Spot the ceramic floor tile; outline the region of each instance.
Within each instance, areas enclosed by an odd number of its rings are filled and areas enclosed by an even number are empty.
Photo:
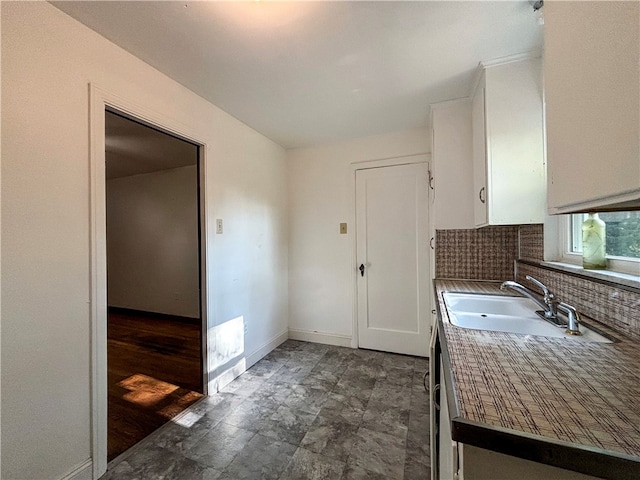
[[[216,424],[226,418],[229,413],[234,411],[234,410],[247,399],[245,397],[229,393],[217,393],[223,399],[219,402],[210,406],[205,413],[205,417],[209,419]]]
[[[415,359],[414,370],[415,371],[423,373],[429,370],[429,359],[424,357],[420,357]]]
[[[300,444],[308,429],[315,419],[316,415],[300,410],[290,408],[282,405],[269,419],[265,420],[263,427],[258,431],[261,435],[279,440],[296,446]]]
[[[427,444],[415,442],[408,440],[407,442],[404,475],[404,480],[422,480],[430,478],[430,469],[429,446],[427,442]]]
[[[423,370],[428,369],[428,360],[371,351],[287,341],[220,392],[204,399],[186,412],[181,424],[170,424],[138,445],[121,462],[110,467],[103,480],[210,480],[330,479],[359,480],[427,479],[430,470],[428,396],[421,385]]]
[[[131,468],[130,472],[121,472],[118,478],[123,480],[136,478],[149,479],[177,480],[182,479],[205,480],[214,480],[219,477],[220,471],[205,466],[172,451],[158,447],[142,450],[128,458],[127,461]]]
[[[313,369],[313,366],[303,365],[291,360],[275,373],[270,379],[270,381],[281,382],[281,383],[297,385],[308,376]]]
[[[356,349],[351,352],[353,357],[366,362],[372,364],[382,365],[385,353],[371,350],[360,349]]]
[[[369,407],[373,404],[393,408],[398,408],[403,410],[407,410],[410,408],[411,396],[411,387],[405,387],[382,385],[377,383],[372,392],[369,402]]]
[[[132,480],[143,480],[141,476],[135,473],[134,469],[129,464],[127,461],[122,461],[107,471],[106,474],[101,477],[100,476],[100,480],[117,480],[121,479]]]
[[[340,480],[345,467],[345,463],[310,451],[302,448],[298,448],[286,469],[279,480]]]
[[[337,383],[339,379],[339,376],[332,372],[324,370],[318,370],[314,369],[306,378],[301,381],[300,385],[308,385],[312,387],[326,391],[330,391]]]
[[[260,389],[251,396],[251,400],[255,400],[265,398],[276,402],[281,403],[294,392],[294,388],[298,385],[295,384],[279,381],[272,378],[263,385],[261,389]]]
[[[358,437],[355,442],[348,460],[349,465],[363,468],[398,480],[402,480],[404,473],[405,451],[406,445],[405,441],[395,436],[371,430],[361,427],[358,432]]]
[[[163,480],[180,480],[184,479],[197,480],[216,480],[220,477],[221,473],[220,471],[210,467],[205,466],[199,463],[186,458],[184,458],[174,463],[171,470],[164,475]],[[159,480],[161,477],[155,477]]]
[[[231,382],[222,389],[222,392],[228,393],[232,393],[236,395],[247,397],[249,396],[259,389],[265,381],[265,378],[246,376],[243,375]]]
[[[358,426],[350,424],[338,419],[318,416],[308,430],[300,445],[306,449],[319,454],[342,461],[346,461],[350,455],[353,445],[357,438]]]
[[[344,471],[341,480],[389,480],[389,477],[375,472],[370,471],[360,467],[347,466]],[[428,480],[429,477],[426,478],[421,480]]]
[[[221,470],[228,466],[233,460],[236,455],[243,449],[255,434],[254,432],[246,430],[222,422],[212,429],[188,450],[184,454],[186,457],[207,466]]]
[[[407,439],[408,441],[426,445],[430,445],[430,415],[427,413],[413,411],[409,411],[409,421]]]
[[[277,363],[282,365],[289,361],[290,355],[288,351],[283,350],[278,347],[278,348],[272,351],[264,357],[261,361],[263,360],[272,362]]]
[[[366,411],[363,416],[362,422],[362,426],[372,430],[396,436],[402,439],[406,439],[409,421],[409,410],[397,408],[392,408],[386,404],[377,404],[370,401]]]
[[[237,427],[256,432],[261,428],[264,423],[278,408],[279,404],[271,399],[265,398],[257,399],[249,398],[235,408],[224,416],[224,422]]]
[[[412,459],[407,459],[405,463],[404,480],[423,480],[431,478],[431,470],[430,466],[417,462]]]
[[[287,341],[281,344],[278,348],[278,350],[285,351],[294,351],[299,350],[299,348],[304,346],[305,342],[294,340],[287,340]]]
[[[348,369],[349,373],[350,373],[360,378],[378,379],[384,372],[384,368],[379,365],[366,363],[357,363]]]
[[[168,449],[175,453],[184,453],[195,442],[196,442],[218,423],[218,421],[214,421],[206,417],[203,417],[195,423],[188,427],[171,422],[163,427],[152,436],[150,440],[155,446]]]
[[[362,424],[362,418],[367,406],[368,402],[354,396],[346,396],[339,393],[330,392],[327,397],[319,414],[323,416],[340,420],[351,424],[358,425]]]
[[[425,413],[429,413],[430,405],[430,400],[429,395],[424,389],[421,384],[419,387],[412,387],[411,394],[410,406],[410,410],[413,411]]]
[[[341,358],[336,357],[327,360],[325,355],[314,367],[310,373],[323,372],[329,372],[335,374],[338,378],[345,372],[348,367],[348,362]]]
[[[389,366],[395,368],[400,368],[413,370],[416,362],[416,357],[389,353],[390,354],[384,354],[382,364],[385,366]]]
[[[293,387],[292,392],[282,403],[287,406],[293,409],[302,410],[315,415],[320,411],[327,398],[327,390],[315,386],[301,385],[297,385]]]
[[[413,370],[400,368],[391,367],[387,365],[383,366],[382,374],[378,378],[377,386],[379,384],[387,386],[400,387],[412,387],[414,374]]]
[[[257,434],[250,441],[241,452],[239,452],[229,466],[225,469],[220,477],[221,480],[274,480],[278,479],[289,463],[293,455],[297,448],[296,446]]]
[[[363,401],[368,401],[371,396],[375,384],[375,380],[358,378],[357,376],[349,377],[345,374],[331,391],[346,396],[352,396],[358,398]]]

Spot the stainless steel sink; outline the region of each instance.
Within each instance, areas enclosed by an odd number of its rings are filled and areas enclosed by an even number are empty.
[[[580,326],[581,336],[569,335],[565,333],[565,328],[558,327],[540,318],[535,312],[538,306],[529,298],[497,295],[444,292],[443,297],[448,310],[450,323],[461,328],[495,331],[540,336],[563,338],[576,341],[611,343],[610,339],[581,324]]]

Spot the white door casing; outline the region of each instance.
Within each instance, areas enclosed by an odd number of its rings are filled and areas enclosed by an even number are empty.
[[[206,188],[203,180],[206,176],[208,146],[202,139],[207,137],[203,132],[197,132],[169,117],[135,101],[105,90],[93,84],[89,84],[90,184],[91,290],[91,435],[92,475],[95,480],[105,473],[107,466],[107,272],[106,249],[106,192],[105,157],[105,110],[111,109],[173,135],[200,146],[199,153],[200,214],[201,230],[201,319],[203,323],[202,345],[203,359],[203,388],[206,396],[208,384],[208,351],[206,330],[208,305],[206,291],[208,268],[206,242],[207,222]]]
[[[428,356],[431,320],[429,298],[428,177],[427,163],[408,164],[356,170],[356,239],[357,317],[358,347],[405,354]]]

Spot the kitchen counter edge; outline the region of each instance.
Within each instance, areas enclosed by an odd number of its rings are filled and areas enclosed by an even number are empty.
[[[526,432],[503,428],[470,420],[461,416],[456,392],[441,308],[441,294],[448,290],[441,289],[439,279],[435,279],[433,286],[435,295],[437,326],[444,370],[441,374],[445,380],[450,416],[452,440],[520,458],[611,480],[640,479],[640,458],[583,445],[566,442]],[[468,280],[469,286],[481,281]],[[499,285],[500,282],[481,282]]]

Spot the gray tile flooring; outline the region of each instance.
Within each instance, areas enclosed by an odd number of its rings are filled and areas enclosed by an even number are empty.
[[[103,480],[155,479],[284,480],[322,479],[351,480],[374,479],[426,479],[430,478],[428,396],[423,387],[423,376],[428,367],[427,359],[363,350],[359,350],[288,340],[221,391],[192,406],[179,422],[171,422],[113,462]]]

